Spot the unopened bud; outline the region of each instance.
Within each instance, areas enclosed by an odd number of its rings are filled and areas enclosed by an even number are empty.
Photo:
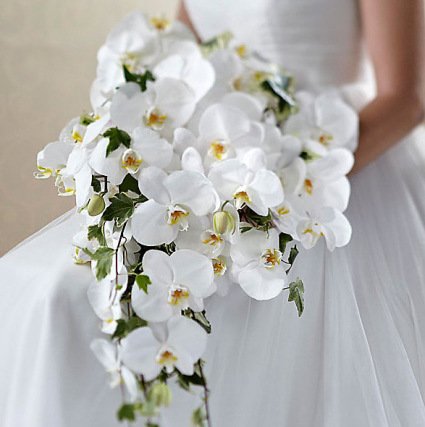
[[[172,398],[171,390],[166,384],[162,383],[158,383],[152,387],[149,393],[148,399],[157,407],[162,406],[168,407],[170,405]]]
[[[96,194],[91,197],[91,198],[88,204],[87,209],[89,215],[92,216],[96,216],[103,212],[103,211],[105,207],[105,202],[102,196]]]
[[[225,211],[216,212],[213,219],[213,225],[215,233],[220,234],[218,235],[232,234],[234,233],[236,224],[235,225],[235,220],[229,212]]]

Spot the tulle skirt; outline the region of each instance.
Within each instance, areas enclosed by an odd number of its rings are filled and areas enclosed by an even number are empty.
[[[304,280],[306,307],[304,315],[300,318],[284,292],[275,300],[262,302],[249,299],[236,284],[227,297],[213,296],[207,301],[207,312],[214,327],[205,356],[213,427],[424,427],[425,420],[425,129],[419,128],[378,160],[352,178],[352,195],[347,214],[353,226],[353,236],[350,245],[330,253],[322,243],[310,251],[301,250],[292,274]],[[119,425],[114,414],[121,401],[120,390],[108,388],[106,374],[89,349],[90,342],[101,335],[97,319],[87,301],[86,290],[93,278],[89,267],[73,265],[71,255],[71,237],[79,229],[78,216],[70,213],[41,231],[0,260],[0,343],[0,426],[5,427],[114,427]],[[190,411],[201,404],[198,394],[189,395],[173,386],[174,403],[162,416],[161,427],[186,427],[190,425]]]

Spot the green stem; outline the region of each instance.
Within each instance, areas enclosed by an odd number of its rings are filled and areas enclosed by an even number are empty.
[[[206,379],[203,370],[201,360],[199,360],[198,363],[199,369],[201,376],[202,381],[204,390],[204,398],[206,415],[207,427],[212,427],[211,420],[209,405],[209,390],[207,386]]]

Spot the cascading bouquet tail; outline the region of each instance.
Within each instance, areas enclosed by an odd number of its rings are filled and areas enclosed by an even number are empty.
[[[301,315],[304,309],[304,286],[300,278],[292,277],[291,269],[298,254],[297,243],[310,250],[323,237],[329,250],[346,245],[351,237],[351,226],[343,214],[348,204],[350,188],[346,176],[353,164],[352,152],[356,144],[358,121],[356,113],[333,91],[315,94],[305,92],[294,95],[293,77],[239,43],[228,32],[200,46],[190,31],[182,23],[171,24],[164,18],[149,19],[142,13],[134,12],[110,33],[98,54],[97,77],[91,89],[92,112],[73,119],[62,132],[58,141],[49,144],[38,155],[38,178],[55,177],[60,195],[74,195],[84,224],[74,238],[74,259],[77,264],[90,264],[95,279],[88,290],[88,298],[101,323],[101,329],[110,338],[94,340],[91,348],[109,373],[111,386],[122,386],[123,404],[117,413],[120,420],[142,419],[149,426],[159,425],[160,407],[171,403],[170,380],[187,390],[200,387],[204,401],[192,415],[193,425],[211,425],[203,355],[211,327],[204,309],[204,300],[216,293],[225,298],[230,287],[239,286],[252,298],[262,301],[276,297],[285,289]]]

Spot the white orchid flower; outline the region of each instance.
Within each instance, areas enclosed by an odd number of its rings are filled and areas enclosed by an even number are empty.
[[[227,94],[221,99],[220,104],[226,105],[236,109],[244,113],[251,121],[258,122],[262,121],[263,115],[266,108],[267,104],[265,100],[247,93],[241,92],[232,92]]]
[[[76,191],[76,185],[74,175],[69,173],[66,167],[65,168],[58,170],[56,174],[55,185],[58,190],[58,195],[64,197],[71,196],[75,195]]]
[[[216,293],[221,296],[226,296],[230,288],[235,282],[231,275],[232,267],[232,261],[230,257],[222,254],[217,257],[212,259],[213,266],[214,272],[214,282],[217,288]]]
[[[37,165],[38,171],[33,175],[39,179],[43,179],[48,178],[53,175],[54,177],[61,169],[65,168],[69,157],[74,148],[74,143],[70,142],[57,141],[49,144],[41,151],[38,153],[37,160]]]
[[[234,51],[223,49],[225,50],[218,50],[214,52],[209,56],[209,60],[214,68],[216,75],[217,85],[221,85],[230,90],[234,90],[233,83],[240,77],[243,72],[244,68],[240,57]]]
[[[194,371],[194,365],[200,358],[206,349],[207,339],[207,334],[198,324],[193,321],[181,316],[174,316],[165,324],[139,328],[132,332],[121,341],[122,349],[121,351],[123,363],[134,372],[143,375],[146,381],[154,380],[164,368],[169,373],[173,372],[175,368],[185,375],[193,375]]]
[[[262,231],[255,229],[244,233],[236,244],[232,245],[231,252],[231,257],[233,261],[233,270],[239,284],[246,293],[253,298],[259,300],[267,300],[276,297],[286,285],[286,275],[285,266],[281,259],[283,255],[279,250],[279,237],[278,232],[274,229],[269,230],[268,235]]]
[[[101,135],[103,131],[107,129],[110,122],[110,115],[109,108],[107,109],[103,108],[99,108],[97,112],[94,113],[94,121],[87,126],[86,132],[83,141],[83,145],[89,144]]]
[[[231,90],[250,92],[254,91],[258,91],[258,85],[265,75],[274,72],[270,64],[251,52],[246,45],[242,44],[235,40],[231,40],[227,49],[219,50],[211,54],[209,58],[216,72],[218,83],[226,86]]]
[[[155,17],[148,19],[146,15],[139,11],[128,14],[109,34],[105,43],[98,52],[98,58],[97,77],[99,86],[105,95],[109,94],[118,86],[124,82],[123,65],[132,73],[143,73],[147,66],[151,65],[167,46],[168,43],[177,39],[186,39],[193,40],[194,36],[183,24],[177,23],[172,24],[167,19],[160,17]]]
[[[178,235],[175,241],[177,248],[182,249],[190,249],[198,252],[212,259],[217,258],[222,255],[229,256],[230,252],[230,245],[238,239],[240,234],[239,227],[239,214],[233,205],[228,202],[223,208],[212,216],[204,217],[195,217],[191,220],[190,225],[187,231]]]
[[[117,320],[123,318],[121,308],[120,299],[127,287],[128,277],[126,268],[122,266],[117,280],[112,280],[108,277],[99,282],[91,284],[87,292],[88,298],[91,305],[97,316],[102,320],[101,327],[102,332],[109,334],[113,334],[115,332],[117,325]]]
[[[309,218],[301,221],[298,225],[298,230],[299,239],[305,248],[309,249],[316,245],[321,236],[324,236],[328,248],[331,252],[337,247],[345,246],[350,240],[352,232],[351,225],[345,216],[340,212],[333,208],[325,206],[320,208],[315,209],[309,214]]]
[[[88,232],[87,227],[84,227],[74,235],[72,239],[72,245],[74,246],[73,257],[75,264],[84,264],[90,262],[91,259],[89,255],[85,253],[82,249],[85,248],[93,252],[95,251],[95,245],[96,245],[95,241],[89,241],[87,237]]]
[[[282,232],[288,234],[294,238],[294,239],[299,240],[297,232],[297,228],[300,221],[303,217],[295,210],[290,202],[286,199],[279,205],[272,208],[271,209],[272,214],[274,223],[277,229]]]
[[[185,84],[179,80],[167,78],[163,78],[149,83],[146,91],[142,93],[139,85],[135,83],[126,83],[114,94],[110,110],[113,123],[119,128],[130,133],[137,127],[142,125],[151,129],[163,132],[172,132],[173,129],[184,125],[189,120],[195,109],[195,96],[192,90]]]
[[[189,41],[176,41],[169,44],[167,51],[167,57],[159,62],[153,69],[154,78],[172,78],[183,82],[190,87],[195,95],[195,99],[197,102],[204,97],[214,84],[215,78],[215,72],[210,62],[203,58],[201,51],[196,43]]]
[[[69,157],[72,152],[77,146],[77,140],[73,138],[74,130],[77,134],[79,129],[81,133],[79,122],[79,116],[69,121],[60,133],[58,141],[50,143],[41,151],[38,153],[37,162],[38,171],[34,175],[36,178],[41,179],[47,178],[51,176],[56,176],[59,171],[67,166]]]
[[[278,127],[265,123],[262,124],[264,131],[264,141],[262,147],[267,157],[267,166],[269,170],[277,171],[288,166],[300,155],[302,147],[301,141],[297,138],[291,135],[282,135],[282,134]]]
[[[171,161],[173,153],[172,146],[155,131],[142,127],[138,127],[133,131],[129,149],[122,145],[112,152],[106,158],[106,151],[109,143],[109,139],[105,138],[98,142],[90,158],[90,164],[94,171],[102,175],[108,176],[108,180],[114,185],[119,185],[128,173],[136,176],[144,168],[150,166],[155,166],[161,168],[166,167]]]
[[[282,185],[277,175],[265,168],[266,164],[266,159],[264,153],[258,149],[249,151],[244,158],[244,163],[237,159],[230,159],[218,164],[212,168],[209,174],[209,178],[220,196],[223,200],[234,201],[236,209],[240,209],[246,205],[260,215],[266,216],[270,207],[276,206],[283,202],[284,197]]]
[[[192,215],[203,216],[214,211],[218,203],[218,196],[208,179],[201,174],[191,171],[176,171],[168,175],[158,168],[150,167],[143,170],[139,177],[139,187],[141,191],[149,200],[137,207],[131,221],[131,226],[134,237],[139,243],[150,246],[156,246],[164,243],[168,244],[175,240],[180,230],[187,230],[189,225],[188,217]]]
[[[302,159],[298,158],[289,166],[281,170],[279,174],[282,180],[285,190],[286,197],[292,204],[295,209],[302,215],[316,206],[331,206],[343,212],[347,207],[350,193],[350,185],[348,180],[345,175],[351,170],[354,161],[352,153],[345,149],[339,148],[330,151],[328,155],[317,160],[306,162]]]
[[[152,284],[148,286],[148,293],[140,289],[136,283],[133,287],[131,297],[132,307],[138,316],[149,322],[160,322],[168,320],[172,316],[189,307],[198,312],[203,310],[203,299],[213,294],[216,289],[213,282],[214,276],[212,264],[208,258],[194,251],[188,250],[178,250],[170,256],[161,251],[155,250],[150,250],[143,256],[143,268],[144,274],[148,275]]]
[[[59,137],[59,141],[68,142],[75,142],[75,140],[72,136],[73,132],[75,126],[79,124],[80,120],[80,117],[75,117],[69,121],[61,131]]]
[[[125,17],[109,34],[105,43],[100,49],[98,53],[98,63],[97,74],[102,88],[104,92],[112,91],[115,87],[124,82],[123,65],[127,66],[131,71],[136,72],[143,69],[143,66],[151,61],[152,57],[155,53],[155,47],[153,41],[155,35],[150,26],[146,15],[140,12],[133,12]]]
[[[199,130],[200,148],[206,158],[206,163],[208,166],[217,162],[238,156],[240,157],[250,148],[260,147],[264,137],[262,128],[258,123],[250,121],[247,115],[231,106],[215,104],[209,107],[203,114],[199,123]]]
[[[323,146],[329,149],[340,147],[344,147],[354,151],[357,145],[358,127],[358,116],[354,109],[342,100],[335,92],[331,91],[320,95],[317,97],[304,93],[297,94],[300,106],[300,111],[289,118],[285,125],[285,132],[297,136],[302,139],[311,139],[318,142]]]
[[[134,374],[126,367],[122,365],[119,355],[119,347],[111,342],[104,339],[96,339],[89,345],[94,354],[110,376],[109,384],[112,389],[123,384],[124,384],[128,392],[131,402],[135,402],[139,396],[139,389],[137,380]]]

